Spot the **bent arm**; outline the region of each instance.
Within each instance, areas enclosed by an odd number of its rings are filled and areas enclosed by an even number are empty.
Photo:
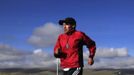
[[[61,49],[60,51],[61,48],[60,43],[60,38],[59,36],[54,47],[54,56],[57,58],[61,57],[60,56]]]
[[[89,58],[92,58],[93,59],[95,55],[96,50],[96,46],[95,41],[94,41],[86,35],[83,33],[83,39],[84,43],[87,47],[90,53]]]

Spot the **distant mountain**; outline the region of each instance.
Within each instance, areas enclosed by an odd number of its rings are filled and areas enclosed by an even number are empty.
[[[21,68],[9,68],[5,69],[0,69],[0,75],[56,75],[56,70],[50,69],[36,68],[34,68],[30,69],[32,68],[27,69]],[[134,69],[84,69],[83,74],[84,75],[134,75]],[[58,75],[62,75],[61,69],[59,72],[60,74]]]

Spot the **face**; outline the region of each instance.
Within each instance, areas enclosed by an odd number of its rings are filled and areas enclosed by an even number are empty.
[[[73,28],[72,25],[64,23],[63,24],[64,33],[70,33],[68,32],[72,31]]]

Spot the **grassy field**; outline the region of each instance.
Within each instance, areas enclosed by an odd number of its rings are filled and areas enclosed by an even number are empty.
[[[56,71],[53,70],[49,71],[51,70],[41,69],[0,69],[0,75],[56,75]],[[134,75],[134,70],[132,69],[84,69],[83,75]],[[61,73],[61,71],[59,75],[63,75]]]

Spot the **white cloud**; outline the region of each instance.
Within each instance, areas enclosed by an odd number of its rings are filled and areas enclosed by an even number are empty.
[[[35,55],[40,56],[44,55],[43,52],[43,50],[41,49],[36,49],[38,50],[34,50],[33,53]]]
[[[131,66],[134,66],[134,62],[133,64],[134,60],[134,57],[128,56],[128,52],[127,48],[98,48],[96,51],[95,62],[93,66],[90,66],[86,64],[86,68],[117,68],[115,69],[122,68],[134,68],[134,67]],[[86,57],[89,55],[88,52],[84,52],[84,56],[86,63],[87,61],[88,58]]]
[[[42,26],[38,27],[34,30],[33,35],[32,34],[28,40],[28,42],[34,46],[39,47],[48,47],[54,45],[58,36],[62,31],[62,28],[58,25],[51,23],[47,23]]]
[[[2,44],[0,44],[0,68],[51,68],[51,66],[55,66],[56,65],[55,61],[56,61],[53,57],[53,56],[49,54],[46,52],[45,52],[41,49],[37,49],[32,52],[34,53],[28,53],[22,52],[19,50],[12,47],[8,45]]]
[[[53,56],[41,49],[37,49],[35,50],[31,53],[20,52],[20,50],[18,50],[8,45],[0,44],[0,68],[47,68],[56,69],[56,65],[57,61],[56,60]],[[125,48],[98,48],[97,51],[95,59],[95,62],[93,66],[90,66],[85,63],[85,68],[134,68],[134,57],[128,56],[127,49]],[[87,63],[88,54],[89,56],[88,52],[84,52],[84,58]]]
[[[128,52],[127,48],[98,48],[96,52],[96,57],[117,57],[124,56],[128,56]]]
[[[117,57],[115,58],[109,58],[105,59],[107,58],[101,59],[98,60],[100,61],[96,61],[93,66],[88,66],[88,68],[112,68],[117,69],[124,68],[134,68],[134,63],[133,64],[134,60],[134,57]],[[132,67],[132,66],[133,66],[133,67]]]
[[[20,59],[20,57],[18,57],[18,55],[21,56],[25,55],[27,53],[22,52],[17,49],[10,46],[6,44],[0,44],[0,61],[7,60],[8,60]]]
[[[128,52],[127,48],[97,48],[95,58],[106,58],[119,57],[124,57],[128,56]],[[84,52],[84,57],[87,61],[89,55],[89,51],[87,50],[88,51]]]
[[[44,47],[48,47],[54,45],[58,35],[63,30],[59,26],[52,23],[48,23],[44,25],[36,28],[33,33],[34,34],[30,36],[28,40],[30,44],[39,48],[39,49],[34,50],[32,53],[21,52],[23,51],[12,47],[8,45],[2,44],[0,44],[0,68],[17,68],[15,67],[22,68],[56,68],[56,59],[53,57],[54,56],[49,54],[40,48]],[[128,52],[127,48],[97,48],[95,58],[95,64],[92,66],[87,66],[87,64],[85,64],[85,67],[88,68],[134,68],[134,57],[128,56]],[[88,62],[87,61],[89,55],[89,51],[85,51],[83,55],[84,55],[84,61]]]

